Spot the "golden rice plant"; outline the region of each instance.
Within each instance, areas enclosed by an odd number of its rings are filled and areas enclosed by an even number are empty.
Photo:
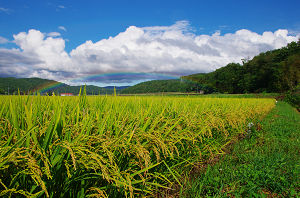
[[[268,113],[275,106],[275,101],[271,99],[211,98],[152,96],[88,96],[83,94],[74,97],[46,96],[0,96],[0,196],[7,197],[120,197],[134,197],[155,195],[162,188],[171,188],[175,185],[181,185],[183,173],[190,171],[194,164],[204,161],[213,156],[223,153],[224,146],[241,134],[245,133],[249,122],[254,123]]]

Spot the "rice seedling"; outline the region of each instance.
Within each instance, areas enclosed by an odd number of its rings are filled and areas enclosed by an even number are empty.
[[[190,171],[194,164],[223,153],[224,146],[241,134],[247,133],[247,126],[250,122],[255,123],[269,112],[275,105],[274,99],[207,98],[188,97],[136,96],[86,96],[84,92],[78,96],[69,97],[51,96],[0,96],[0,196],[8,197],[12,196],[39,197],[133,197],[145,195],[149,196],[154,195],[161,189],[169,189],[181,184],[182,174]]]

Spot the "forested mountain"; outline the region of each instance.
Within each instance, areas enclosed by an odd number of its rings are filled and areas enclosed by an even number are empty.
[[[70,86],[66,84],[57,82],[57,81],[50,80],[38,78],[16,78],[10,77],[8,78],[0,78],[0,94],[18,94],[18,88],[21,94],[25,94],[32,93],[38,91],[42,94],[49,94],[51,95],[53,91],[55,94],[66,93],[71,93],[75,95],[77,95],[79,92],[81,86]],[[101,94],[112,94],[114,91],[114,87],[99,87],[91,85],[87,85],[86,88],[86,93],[89,95],[95,94],[96,95],[100,93]],[[118,92],[122,89],[128,87],[126,86],[124,87],[116,87],[116,91]]]
[[[206,93],[210,93],[214,91],[211,87],[204,85],[199,84],[199,83],[188,80],[173,79],[171,80],[154,80],[140,83],[131,87],[121,90],[122,95],[123,94],[129,94],[148,93],[169,92],[198,92],[202,91]]]
[[[9,77],[7,78],[0,78],[0,94],[15,94],[18,92],[18,88],[22,93],[27,93],[27,92],[35,90],[37,87],[48,84],[55,83],[56,81],[44,79],[36,78],[19,78]]]
[[[185,79],[196,81],[202,84],[214,87],[220,92],[225,93],[247,93],[270,92],[285,92],[294,89],[300,82],[300,40],[297,42],[293,42],[280,49],[269,51],[262,53],[250,60],[244,60],[242,65],[235,63],[231,63],[226,66],[216,70],[213,72],[205,74],[201,73],[183,77]]]

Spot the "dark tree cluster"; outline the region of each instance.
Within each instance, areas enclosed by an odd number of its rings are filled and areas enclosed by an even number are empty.
[[[122,95],[123,94],[129,94],[150,93],[171,92],[179,92],[183,93],[192,92],[200,92],[211,93],[215,90],[209,86],[200,84],[200,83],[194,81],[181,79],[173,79],[171,80],[154,80],[140,83],[131,87],[121,90]]]

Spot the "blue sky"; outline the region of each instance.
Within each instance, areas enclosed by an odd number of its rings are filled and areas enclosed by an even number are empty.
[[[201,72],[208,72],[225,65],[229,62],[237,61],[244,56],[251,57],[260,52],[281,47],[290,42],[298,39],[300,30],[300,17],[299,13],[300,1],[261,1],[237,1],[233,0],[221,1],[214,0],[208,1],[193,0],[179,1],[158,1],[154,0],[150,1],[143,0],[135,1],[70,0],[66,1],[22,0],[0,0],[0,69],[2,76],[31,77],[29,76],[46,77],[71,83],[72,78],[80,78],[94,74],[98,74],[118,72],[130,73],[134,72],[165,73],[180,75]],[[128,80],[112,78],[110,82],[98,82],[98,85],[107,84],[117,84],[123,82],[134,85],[135,80],[143,81],[143,79]],[[218,46],[234,42],[249,50],[235,52],[231,50],[236,47],[227,48]],[[144,52],[153,64],[142,62]],[[162,53],[156,53],[153,49],[159,49]],[[34,41],[40,34],[44,37]],[[215,52],[208,55],[207,49]],[[79,67],[86,63],[87,68]],[[103,40],[112,37],[111,41]],[[40,50],[34,52],[33,47]],[[49,48],[57,50],[49,52]],[[50,57],[44,58],[48,52]],[[67,66],[72,64],[73,70]],[[273,35],[269,34],[263,34],[270,31]],[[81,49],[75,50],[79,45]],[[123,38],[119,33],[124,33]],[[33,61],[33,56],[38,57]],[[19,35],[16,39],[13,35]],[[146,43],[140,43],[141,39]],[[93,43],[88,43],[89,39]],[[170,50],[172,54],[167,54]]]

